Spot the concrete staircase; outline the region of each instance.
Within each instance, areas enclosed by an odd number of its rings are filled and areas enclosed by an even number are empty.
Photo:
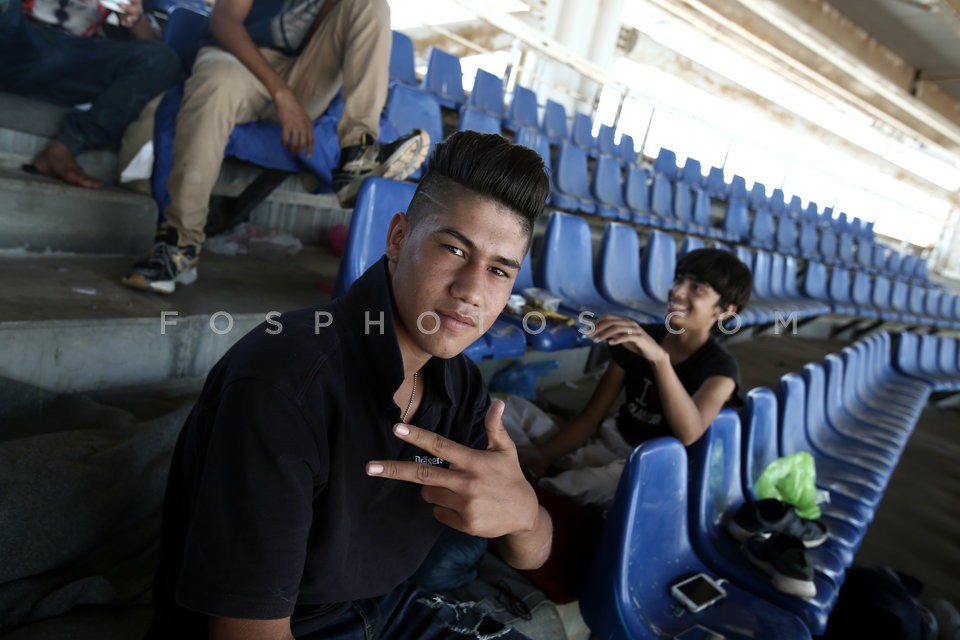
[[[84,169],[108,185],[98,191],[79,188],[20,170],[54,136],[65,109],[0,92],[0,271],[0,377],[59,392],[145,384],[204,375],[226,349],[249,329],[263,321],[267,313],[308,306],[327,300],[340,261],[321,247],[327,227],[349,223],[352,211],[341,209],[333,196],[306,194],[297,176],[290,177],[250,215],[252,224],[291,233],[306,245],[296,256],[276,255],[220,256],[204,252],[199,281],[169,297],[128,290],[118,283],[133,259],[151,248],[158,212],[153,197],[118,185],[118,149],[87,151],[77,158]],[[255,167],[228,159],[215,190],[214,206],[240,192],[259,172]],[[161,314],[177,323],[161,331]]]

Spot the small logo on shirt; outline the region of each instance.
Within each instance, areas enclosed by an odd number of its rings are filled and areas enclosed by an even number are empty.
[[[428,464],[435,466],[447,466],[446,462],[443,458],[431,456],[427,456],[415,455],[413,460],[419,463]]]

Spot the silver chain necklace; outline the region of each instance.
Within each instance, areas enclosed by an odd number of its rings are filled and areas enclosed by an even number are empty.
[[[405,410],[400,421],[405,423],[409,412],[411,408],[414,401],[416,391],[419,372],[419,370],[414,374],[413,381],[413,386],[409,400]]]

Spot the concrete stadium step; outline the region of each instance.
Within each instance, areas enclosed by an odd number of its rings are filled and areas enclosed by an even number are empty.
[[[78,256],[0,257],[0,269],[6,276],[0,280],[0,343],[0,377],[58,392],[79,391],[153,383],[205,375],[226,349],[249,330],[266,319],[267,313],[306,307],[328,301],[340,260],[322,248],[308,246],[295,256],[223,256],[206,252],[201,256],[198,281],[168,297],[121,287],[119,280],[131,264],[130,258]]]
[[[0,250],[7,252],[67,252],[89,254],[137,255],[148,250],[152,243],[157,217],[156,205],[149,196],[110,186],[97,190],[69,186],[58,180],[9,169],[0,169]]]

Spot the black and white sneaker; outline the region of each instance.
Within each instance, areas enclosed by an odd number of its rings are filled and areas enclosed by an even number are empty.
[[[133,288],[167,294],[173,294],[177,284],[188,285],[196,281],[199,249],[193,245],[177,246],[178,232],[174,229],[165,229],[158,232],[157,241],[150,254],[138,261],[121,281],[123,285]]]
[[[796,538],[784,534],[774,533],[765,538],[758,536],[749,539],[745,546],[746,555],[756,566],[771,575],[773,586],[780,591],[802,598],[814,598],[817,592],[814,580],[814,569],[808,562],[803,544]]]
[[[360,144],[341,149],[340,167],[332,171],[333,187],[341,206],[346,207],[352,206],[363,179],[376,176],[402,181],[422,165],[430,150],[430,137],[424,130],[414,129],[390,143],[380,144],[368,134],[364,134]]]
[[[792,505],[773,499],[745,502],[727,523],[727,531],[740,542],[745,542],[753,536],[766,537],[773,533],[787,534],[800,540],[806,548],[812,548],[823,544],[827,539],[827,527],[822,521],[801,518]]]

